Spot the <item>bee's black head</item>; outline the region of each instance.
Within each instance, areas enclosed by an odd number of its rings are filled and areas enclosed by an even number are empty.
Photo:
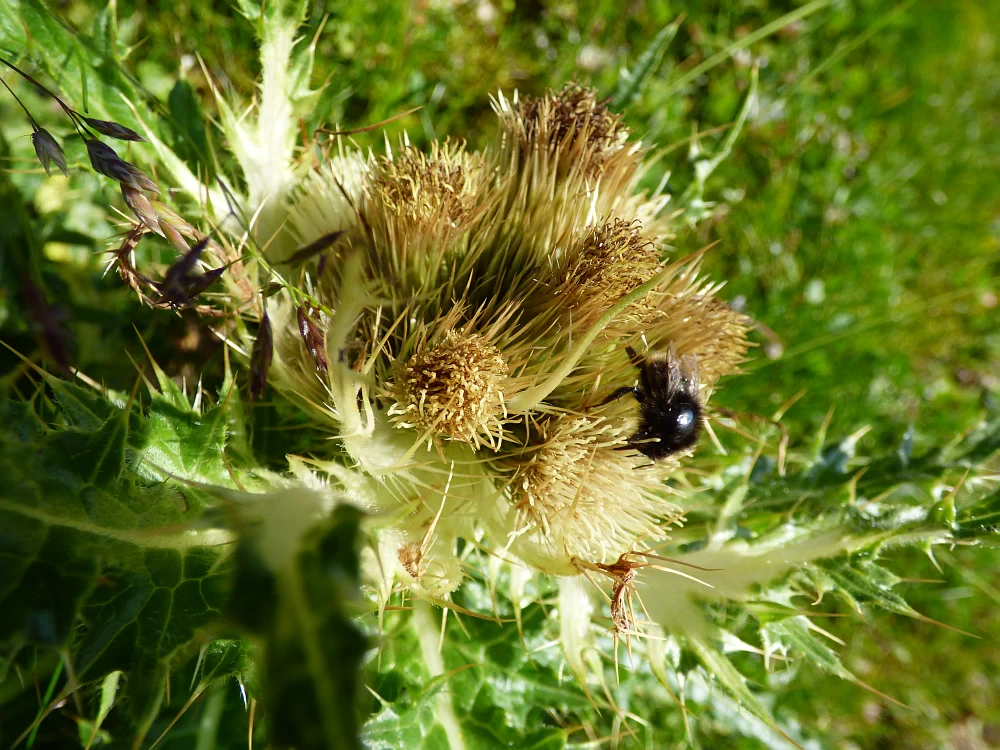
[[[670,400],[647,399],[641,403],[639,430],[630,438],[629,443],[648,457],[655,460],[689,448],[697,442],[700,433],[702,416],[702,408],[697,396],[682,392],[676,392]]]

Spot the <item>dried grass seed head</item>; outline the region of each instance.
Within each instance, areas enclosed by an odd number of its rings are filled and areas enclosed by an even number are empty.
[[[36,128],[31,135],[31,140],[37,156],[47,175],[51,175],[50,164],[54,163],[64,176],[68,176],[68,171],[63,150],[57,140],[44,128]]]

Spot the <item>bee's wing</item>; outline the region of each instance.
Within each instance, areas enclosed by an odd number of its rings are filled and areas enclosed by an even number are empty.
[[[671,396],[679,391],[693,397],[698,397],[700,380],[698,359],[696,355],[688,354],[678,357],[673,342],[669,347],[670,378],[671,382],[669,388]]]

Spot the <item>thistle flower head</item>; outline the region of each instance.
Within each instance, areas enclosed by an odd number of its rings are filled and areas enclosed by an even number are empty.
[[[629,133],[618,115],[611,113],[604,102],[598,101],[595,91],[575,83],[568,83],[560,92],[537,98],[529,98],[520,102],[509,123],[513,132],[524,140],[528,146],[559,154],[566,167],[575,159],[579,160],[580,168],[589,173],[598,172],[611,157],[625,149]]]
[[[653,243],[643,235],[638,222],[628,222],[617,218],[612,222],[587,229],[579,239],[568,248],[563,257],[556,261],[547,280],[549,289],[542,299],[567,325],[571,316],[574,324],[585,328],[593,323],[613,304],[642,284],[654,277],[660,269],[659,253]]]
[[[713,296],[719,287],[700,279],[697,258],[666,258],[673,229],[663,210],[670,196],[639,189],[649,163],[646,151],[592,90],[573,84],[538,98],[497,98],[498,129],[491,147],[475,153],[456,143],[433,144],[425,153],[404,142],[383,156],[363,155],[342,143],[289,190],[267,200],[268,225],[286,227],[265,251],[268,262],[281,271],[278,294],[264,294],[267,319],[252,350],[255,395],[268,383],[341,439],[352,469],[316,453],[313,458],[369,512],[391,514],[393,520],[377,544],[380,598],[390,595],[393,576],[440,597],[462,583],[461,538],[549,573],[570,576],[656,543],[681,521],[682,496],[664,484],[693,449],[666,451],[653,460],[636,448],[635,435],[648,416],[631,396],[607,403],[607,395],[633,386],[641,375],[625,349],[668,351],[699,366],[698,382],[690,384],[689,397],[706,400],[719,378],[736,371],[746,352],[746,321]]]
[[[665,260],[663,241],[672,231],[660,214],[667,196],[639,192],[646,153],[594,93],[575,84],[539,99],[496,103],[501,126],[493,147],[477,154],[447,142],[422,153],[406,144],[382,157],[361,158],[344,150],[310,174],[302,191],[293,192],[286,212],[305,249],[287,254],[299,291],[273,298],[267,306],[275,340],[271,383],[340,434],[359,471],[370,473],[380,487],[366,507],[395,512],[409,508],[380,564],[418,582],[428,560],[450,573],[439,578],[435,591],[462,581],[454,569],[458,538],[480,538],[499,553],[513,555],[547,572],[573,576],[585,564],[610,564],[624,554],[660,541],[681,517],[678,495],[664,484],[690,449],[653,461],[636,448],[640,406],[630,398],[599,406],[609,393],[635,383],[640,374],[625,347],[667,351],[699,363],[699,382],[690,384],[691,397],[706,398],[718,378],[735,371],[746,352],[746,322],[713,296],[718,287],[699,280],[697,260]],[[312,246],[335,235],[329,263],[314,263]],[[435,447],[414,469],[409,458],[422,446]],[[433,527],[434,544],[423,540]]]
[[[625,450],[630,435],[636,430],[635,420],[619,416],[563,414],[537,420],[531,442],[515,451],[501,463],[501,472],[509,477],[506,492],[511,508],[505,521],[511,551],[548,573],[571,576],[579,572],[576,560],[607,563],[637,545],[643,545],[663,539],[670,525],[679,521],[683,513],[666,492],[662,482],[679,466],[675,459],[653,463],[640,453]]]
[[[398,213],[416,229],[426,230],[439,225],[456,228],[464,222],[477,199],[476,189],[482,167],[478,160],[459,147],[435,144],[428,155],[405,145],[398,153],[379,158],[368,195],[387,214]]]
[[[393,391],[395,402],[388,413],[397,427],[414,429],[429,436],[438,436],[479,445],[481,440],[495,447],[501,440],[504,405],[503,382],[508,374],[508,367],[498,349],[479,334],[450,330],[436,342],[424,342],[415,353],[400,369]]]

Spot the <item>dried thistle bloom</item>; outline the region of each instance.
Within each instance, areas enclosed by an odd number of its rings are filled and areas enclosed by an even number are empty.
[[[653,243],[643,235],[639,223],[616,220],[589,230],[557,260],[545,284],[546,288],[537,301],[533,301],[537,309],[545,305],[549,310],[538,309],[538,314],[543,317],[548,312],[557,316],[568,326],[570,318],[573,324],[585,328],[590,326],[613,304],[655,275],[660,268],[658,251]]]
[[[501,472],[509,475],[506,492],[510,503],[507,533],[511,550],[546,572],[559,575],[572,575],[579,572],[575,559],[599,562],[614,559],[637,543],[651,544],[663,539],[670,524],[680,519],[682,510],[670,499],[662,483],[678,466],[676,458],[654,463],[637,452],[623,450],[636,426],[634,419],[609,416],[562,415],[541,419],[533,426],[531,443],[515,450],[503,462]]]
[[[699,277],[697,264],[677,276],[671,284],[649,295],[643,310],[644,318],[645,338],[650,347],[664,349],[671,342],[679,355],[693,355],[698,357],[701,382],[710,386],[723,376],[738,373],[740,364],[745,360],[749,345],[746,339],[751,323],[745,315],[736,312],[715,296],[722,285]]]
[[[40,127],[32,132],[31,139],[37,156],[47,175],[50,175],[50,163],[54,163],[65,176],[69,176],[62,147],[48,131]]]
[[[472,443],[478,448],[481,439],[492,447],[499,446],[502,434],[502,420],[506,417],[502,387],[508,368],[498,349],[480,335],[450,330],[439,341],[423,345],[400,370],[394,389],[395,403],[388,412],[397,427],[415,429],[429,437],[442,437]]]
[[[380,204],[372,213],[387,216],[398,215],[409,227],[418,232],[448,228],[457,229],[470,218],[470,213],[478,198],[477,189],[483,177],[481,163],[458,146],[434,144],[429,155],[405,145],[398,153],[378,159],[378,167],[373,176],[368,198]]]
[[[640,228],[643,237],[657,247],[674,234],[662,212],[669,198],[661,189],[646,195],[638,187],[649,166],[641,143],[628,140],[628,129],[589,91],[572,83],[559,92],[536,98],[508,100],[501,95],[493,102],[501,124],[490,155],[491,168],[502,178],[496,183],[497,199],[509,214],[516,214],[523,253],[531,255],[525,260],[535,266],[539,257],[552,261],[580,242],[586,230],[619,222]]]
[[[381,285],[381,293],[403,298],[422,295],[438,286],[438,276],[447,265],[446,257],[463,251],[463,236],[480,212],[479,206],[486,192],[486,174],[480,156],[467,154],[461,146],[433,146],[429,154],[424,154],[408,146],[377,160],[362,193],[359,217],[365,236],[362,245],[367,254],[367,263],[376,271],[371,278]]]

